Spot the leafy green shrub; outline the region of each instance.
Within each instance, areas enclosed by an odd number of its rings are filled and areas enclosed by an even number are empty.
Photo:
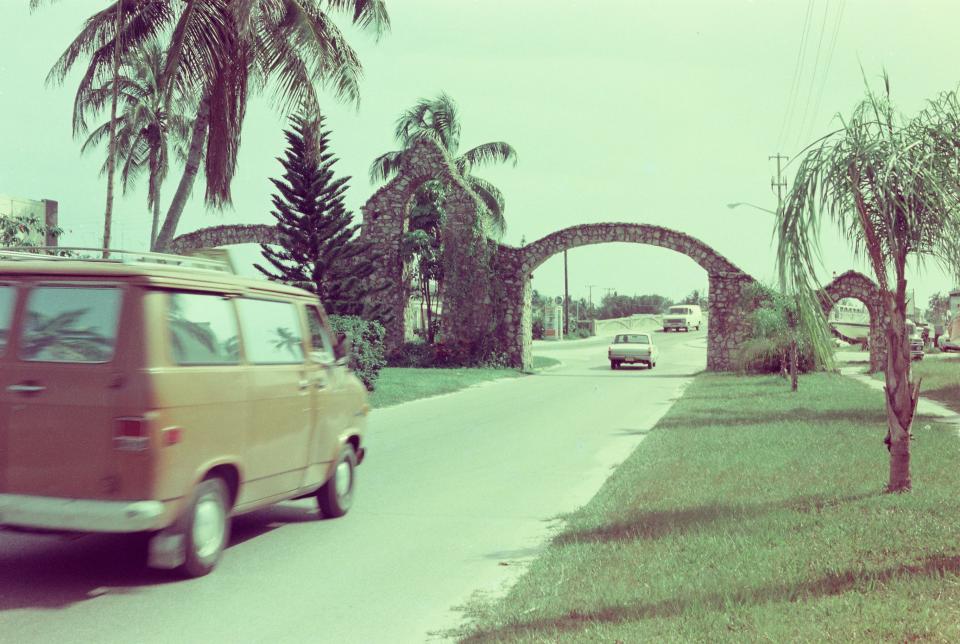
[[[509,363],[508,355],[501,353],[490,353],[481,358],[470,358],[470,354],[463,345],[446,343],[429,344],[415,341],[406,343],[388,355],[388,364],[392,367],[417,368],[459,368],[463,367],[498,368],[506,367]]]
[[[343,334],[350,340],[352,347],[350,359],[350,366],[356,374],[363,382],[367,389],[372,391],[380,371],[386,365],[385,352],[385,329],[379,322],[366,320],[357,316],[343,316],[331,315],[329,319],[332,330],[336,336]]]
[[[571,329],[567,336],[574,338],[583,339],[587,338],[592,337],[592,335],[589,328],[584,326],[580,326],[582,327]]]
[[[758,374],[767,373],[780,373],[782,356],[781,347],[776,341],[768,338],[754,338],[744,342],[734,356],[735,363],[741,372]],[[813,354],[809,347],[801,343],[798,349],[798,373],[806,373],[812,371],[815,365]]]
[[[434,366],[436,349],[437,345],[433,345],[420,341],[407,342],[391,352],[387,360],[388,364],[392,367],[415,368],[430,368]]]

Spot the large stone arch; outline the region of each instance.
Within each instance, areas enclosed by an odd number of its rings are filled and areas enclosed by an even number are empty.
[[[363,217],[360,237],[373,245],[378,255],[377,270],[371,277],[371,283],[381,308],[387,311],[385,322],[387,347],[391,349],[400,346],[405,338],[407,304],[409,295],[401,249],[404,234],[408,231],[408,209],[415,192],[426,181],[438,179],[444,183],[447,190],[445,204],[447,219],[444,235],[444,244],[446,249],[463,249],[469,244],[468,239],[473,233],[479,199],[462,179],[451,158],[435,141],[421,138],[406,149],[396,176],[374,194],[361,209]],[[480,259],[467,254],[454,261],[452,257],[445,258],[447,282],[468,281],[486,275],[487,271],[475,263]],[[474,312],[448,307],[443,319],[446,334],[451,337],[458,337],[474,318],[487,314],[486,307],[490,302],[477,302]],[[459,290],[465,284],[457,284]]]
[[[553,233],[521,248],[499,246],[495,268],[507,304],[499,328],[499,334],[511,362],[524,368],[531,367],[531,279],[533,271],[551,257],[565,250],[587,245],[615,242],[639,243],[667,248],[687,255],[707,271],[709,280],[708,317],[708,345],[707,368],[714,371],[732,370],[732,352],[748,335],[750,330],[746,315],[740,309],[743,288],[755,280],[703,242],[681,232],[653,225],[629,223],[598,223],[571,227]]]
[[[887,351],[886,328],[889,322],[889,317],[883,304],[882,294],[875,282],[861,273],[852,270],[839,275],[820,291],[819,298],[825,316],[829,314],[835,303],[844,298],[854,298],[864,302],[870,316],[869,344],[870,356],[870,372],[884,370],[886,363]]]

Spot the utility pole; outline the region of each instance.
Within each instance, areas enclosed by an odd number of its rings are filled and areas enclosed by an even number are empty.
[[[588,314],[593,311],[592,298],[592,288],[600,286],[598,285],[591,284],[587,285],[588,289]]]
[[[778,210],[782,206],[783,192],[786,188],[786,180],[782,178],[782,162],[789,160],[789,157],[777,153],[776,155],[770,156],[769,155],[768,160],[777,160],[777,174],[775,179],[771,177],[771,190],[775,189],[778,197]]]
[[[563,253],[564,265],[564,308],[563,315],[564,313],[563,325],[564,333],[569,335],[569,295],[568,272],[567,249],[564,249]]]
[[[798,388],[798,346],[796,336],[796,328],[797,322],[796,317],[792,309],[788,309],[786,313],[786,320],[788,329],[793,336],[789,344],[788,355],[781,354],[781,361],[787,359],[789,367],[788,369],[791,382],[791,389],[794,393]],[[771,179],[771,189],[775,188],[778,199],[777,213],[781,212],[783,200],[783,192],[786,187],[786,181],[782,176],[782,162],[789,158],[779,153],[769,156],[768,160],[777,160],[777,177]],[[781,363],[781,370],[783,373],[783,367]]]

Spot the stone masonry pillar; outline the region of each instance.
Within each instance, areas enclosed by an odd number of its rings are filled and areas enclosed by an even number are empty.
[[[731,371],[735,369],[733,358],[736,350],[749,337],[750,329],[748,318],[749,311],[743,310],[742,292],[745,287],[754,281],[748,274],[728,272],[730,273],[709,273],[708,321],[708,342],[707,371]]]

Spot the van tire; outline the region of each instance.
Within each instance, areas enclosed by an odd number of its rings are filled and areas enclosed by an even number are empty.
[[[343,516],[348,512],[352,505],[355,488],[355,475],[357,463],[356,454],[352,445],[348,443],[342,447],[332,476],[316,493],[318,507],[325,518],[338,518]]]
[[[223,478],[212,477],[202,481],[196,488],[185,518],[184,527],[184,562],[180,569],[183,574],[190,577],[201,577],[212,571],[218,563],[229,540],[230,522],[229,492]],[[203,522],[196,531],[198,520]]]

